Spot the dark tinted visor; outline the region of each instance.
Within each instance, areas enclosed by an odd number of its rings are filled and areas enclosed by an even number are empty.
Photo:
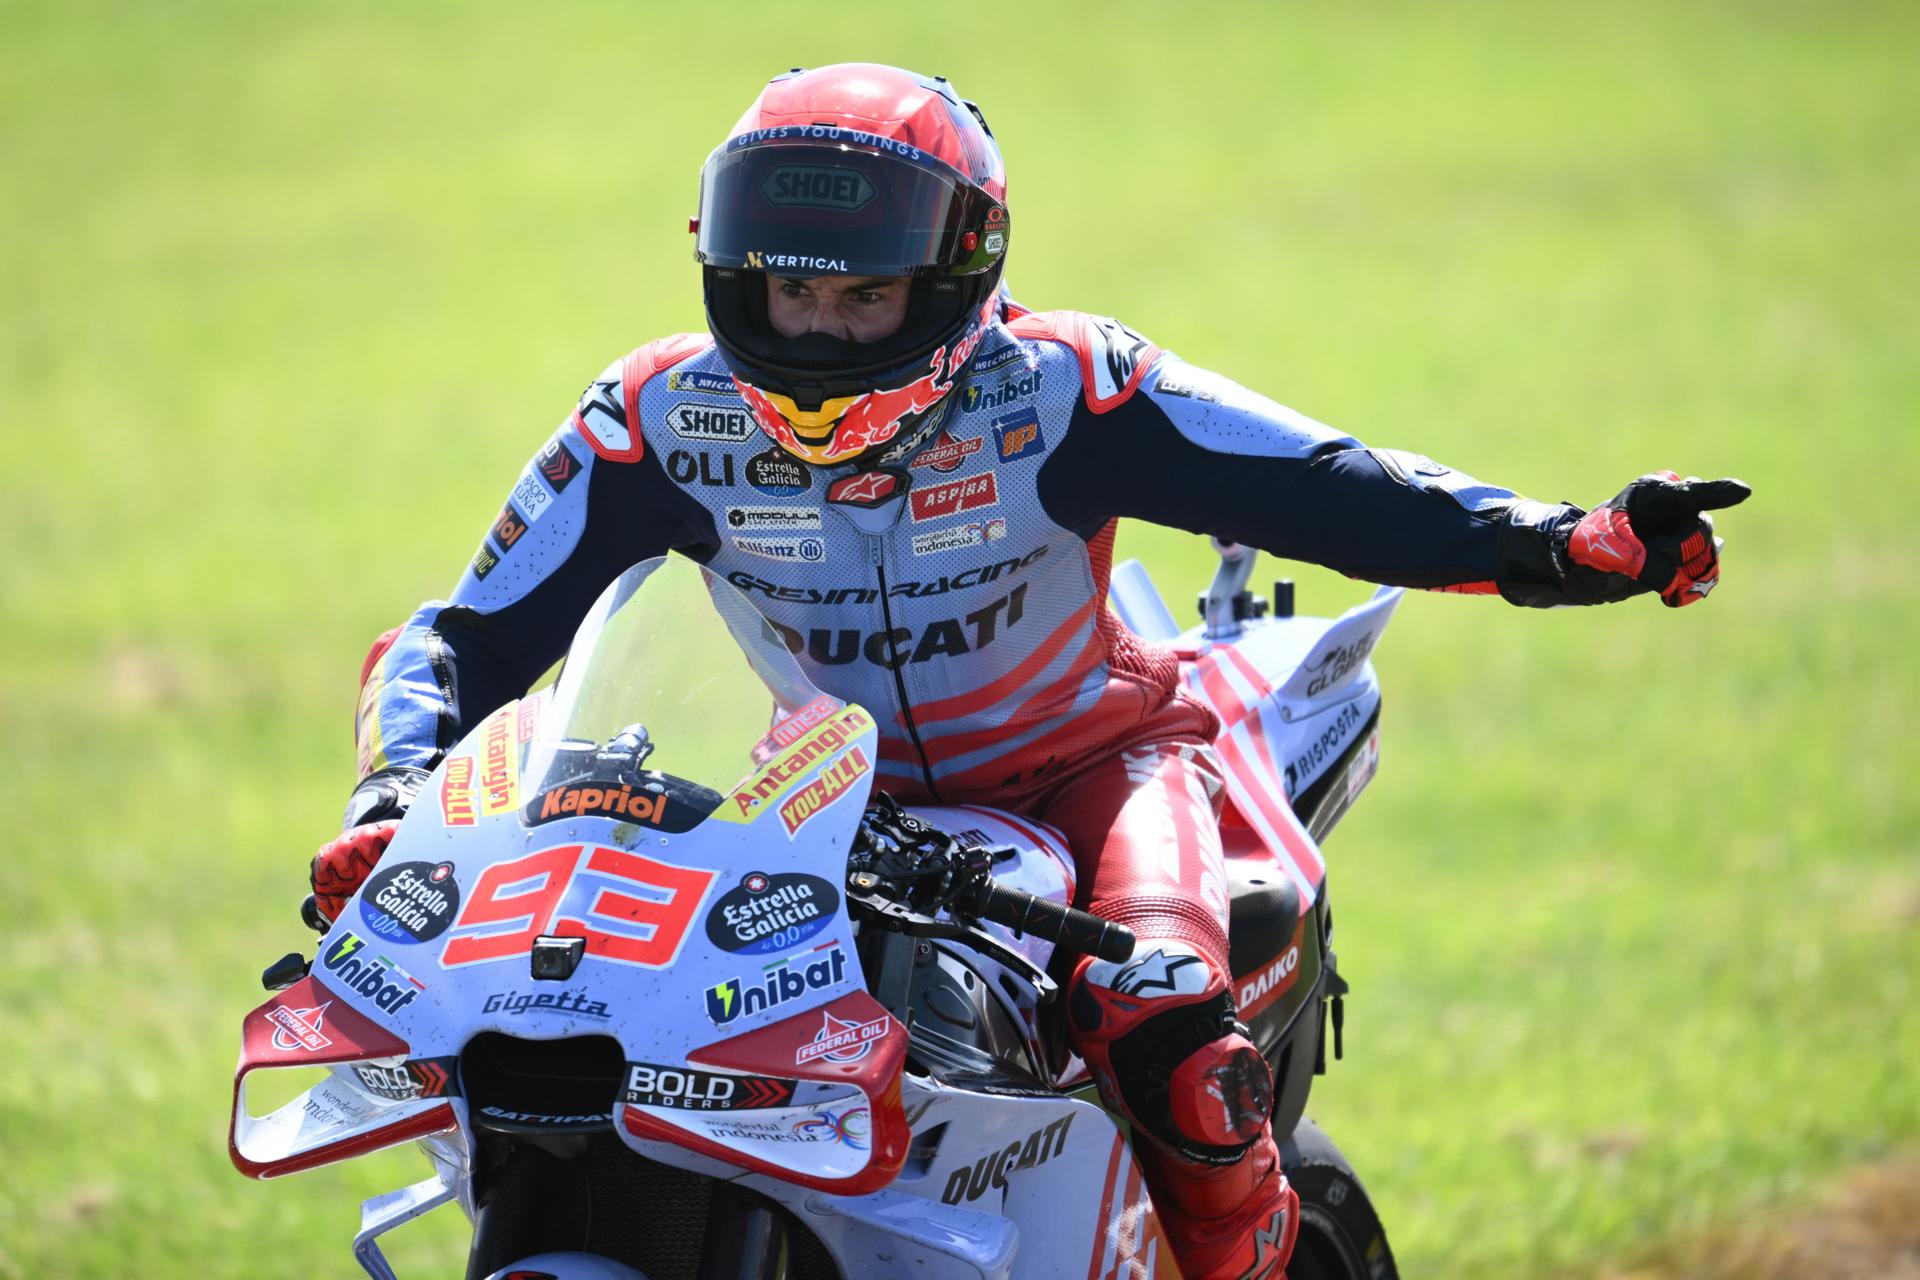
[[[961,234],[981,225],[989,198],[952,170],[913,148],[886,140],[872,140],[897,152],[841,141],[754,140],[747,134],[712,154],[703,171],[696,256],[704,263],[803,277],[831,274],[900,276],[972,265],[973,254],[961,248]]]

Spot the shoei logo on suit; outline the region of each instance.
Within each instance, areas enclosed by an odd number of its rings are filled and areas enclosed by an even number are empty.
[[[667,425],[678,436],[688,439],[722,442],[740,442],[749,439],[757,429],[751,417],[745,410],[687,403],[672,406],[666,417]]]
[[[822,528],[822,516],[819,508],[792,506],[749,506],[728,508],[727,519],[730,527],[741,529],[789,530],[818,530]]]

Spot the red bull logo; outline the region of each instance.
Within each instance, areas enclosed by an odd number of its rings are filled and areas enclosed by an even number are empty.
[[[951,348],[943,345],[930,356],[927,373],[900,388],[876,390],[855,398],[827,400],[815,411],[802,410],[787,397],[769,393],[742,381],[741,392],[761,429],[786,451],[816,465],[838,464],[891,441],[903,428],[927,414],[953,389],[958,374],[965,369],[985,335],[988,315],[994,299],[990,297],[982,308],[977,323]],[[803,439],[802,431],[814,439]]]

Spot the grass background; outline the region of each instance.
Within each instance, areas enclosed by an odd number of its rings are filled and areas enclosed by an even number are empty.
[[[1744,476],[1757,497],[1726,517],[1728,580],[1707,607],[1524,614],[1488,600],[1410,599],[1377,657],[1388,691],[1382,776],[1330,845],[1342,967],[1352,978],[1347,1057],[1315,1091],[1315,1106],[1376,1193],[1408,1275],[1580,1276],[1799,1206],[1839,1171],[1920,1139],[1920,868],[1914,857],[1915,404],[1920,401],[1920,165],[1914,5],[1817,3],[910,6],[98,3],[15,0],[0,11],[0,792],[8,822],[0,979],[0,1276],[345,1275],[358,1199],[424,1172],[406,1152],[262,1186],[241,1180],[223,1152],[230,1067],[261,963],[298,944],[304,864],[350,786],[352,685],[367,638],[451,585],[519,466],[607,359],[654,335],[701,325],[686,225],[700,161],[768,73],[865,57],[943,73],[985,104],[1007,152],[1018,224],[1009,279],[1025,302],[1116,314],[1168,346],[1376,443],[1415,448],[1539,497],[1597,501],[1646,468]],[[1207,569],[1197,540],[1133,528],[1122,536],[1182,610]],[[431,1220],[392,1239],[404,1275],[453,1272],[460,1223]],[[1334,612],[1366,589],[1302,571],[1302,610]]]

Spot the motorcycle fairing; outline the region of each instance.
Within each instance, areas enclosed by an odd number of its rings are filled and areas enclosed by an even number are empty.
[[[877,733],[870,715],[857,706],[816,707],[812,726],[769,736],[754,753],[760,765],[706,818],[685,831],[585,812],[527,825],[521,815],[537,798],[537,782],[525,776],[538,716],[511,702],[477,725],[425,783],[419,817],[403,823],[380,868],[418,867],[414,884],[438,875],[432,894],[451,904],[442,919],[423,914],[388,938],[372,927],[386,914],[368,905],[379,871],[322,940],[309,984],[329,1001],[327,1017],[366,1030],[334,1058],[301,1054],[301,1064],[455,1058],[474,1035],[490,1031],[530,1040],[612,1035],[630,1062],[684,1067],[695,1050],[716,1048],[706,993],[727,983],[823,954],[833,963],[789,999],[743,1011],[725,1027],[733,1040],[792,1022],[785,1036],[816,1035],[825,1005],[867,997],[844,898],[815,935],[785,954],[738,954],[713,944],[702,924],[716,897],[758,872],[799,872],[840,884],[853,833],[871,788]],[[841,1139],[770,1166],[827,1189],[885,1183],[906,1151],[896,1086],[906,1033],[894,1023],[893,1033],[864,1055],[856,1079],[822,1065],[810,1075],[789,1050],[783,1071],[748,1067],[751,1074],[823,1081],[786,1122],[857,1130],[851,1109],[864,1106],[873,1143],[857,1153]],[[342,1126],[266,1128],[236,1113],[235,1163],[276,1173],[323,1164],[368,1149],[359,1138],[380,1134],[375,1146],[466,1126],[465,1101],[381,1098],[358,1074],[344,1071],[310,1091],[313,1105],[352,1115]],[[533,982],[525,965],[532,939],[544,933],[586,937],[587,953],[568,982]],[[743,1167],[762,1157],[697,1132],[684,1115],[652,1120],[653,1132],[674,1131]],[[292,997],[297,987],[258,1010],[249,1025]],[[616,1106],[615,1132],[629,1133]]]
[[[900,1081],[907,1048],[907,1030],[863,990],[763,1028],[696,1049],[686,1056],[689,1065],[800,1082],[790,1105],[713,1112],[624,1102],[616,1111],[622,1136],[672,1143],[707,1156],[817,1190],[852,1196],[874,1191],[892,1181],[906,1158],[910,1137],[900,1099]]]
[[[1172,1261],[1144,1185],[1116,1121],[1101,1107],[1080,1097],[986,1095],[910,1074],[904,1078],[904,1098],[915,1138],[902,1173],[884,1190],[856,1198],[806,1199],[807,1222],[848,1276],[892,1274],[904,1242],[928,1256],[919,1273],[986,1277],[1171,1274]],[[802,1207],[792,1187],[755,1177],[745,1181],[797,1210]],[[1060,1188],[1087,1188],[1085,1200],[1061,1197]],[[1081,1213],[1062,1217],[1062,1203],[1086,1205]]]
[[[1340,758],[1346,737],[1368,724],[1379,704],[1379,687],[1368,659],[1405,592],[1399,588],[1382,588],[1369,600],[1332,621],[1307,618],[1253,620],[1230,642],[1204,643],[1197,630],[1184,636],[1182,674],[1188,690],[1217,712],[1223,728],[1214,743],[1221,758],[1228,799],[1237,815],[1258,837],[1277,868],[1296,884],[1302,914],[1310,910],[1324,880],[1325,863],[1316,843],[1286,799],[1298,795]]]
[[[459,1127],[463,1119],[452,1100],[442,1097],[382,1098],[361,1085],[338,1065],[405,1055],[407,1045],[354,1010],[342,997],[309,975],[250,1012],[243,1023],[243,1047],[236,1071],[229,1141],[230,1158],[241,1173],[261,1179],[292,1173]],[[335,1073],[268,1115],[254,1117],[247,1107],[247,1079],[255,1070],[335,1065]]]

